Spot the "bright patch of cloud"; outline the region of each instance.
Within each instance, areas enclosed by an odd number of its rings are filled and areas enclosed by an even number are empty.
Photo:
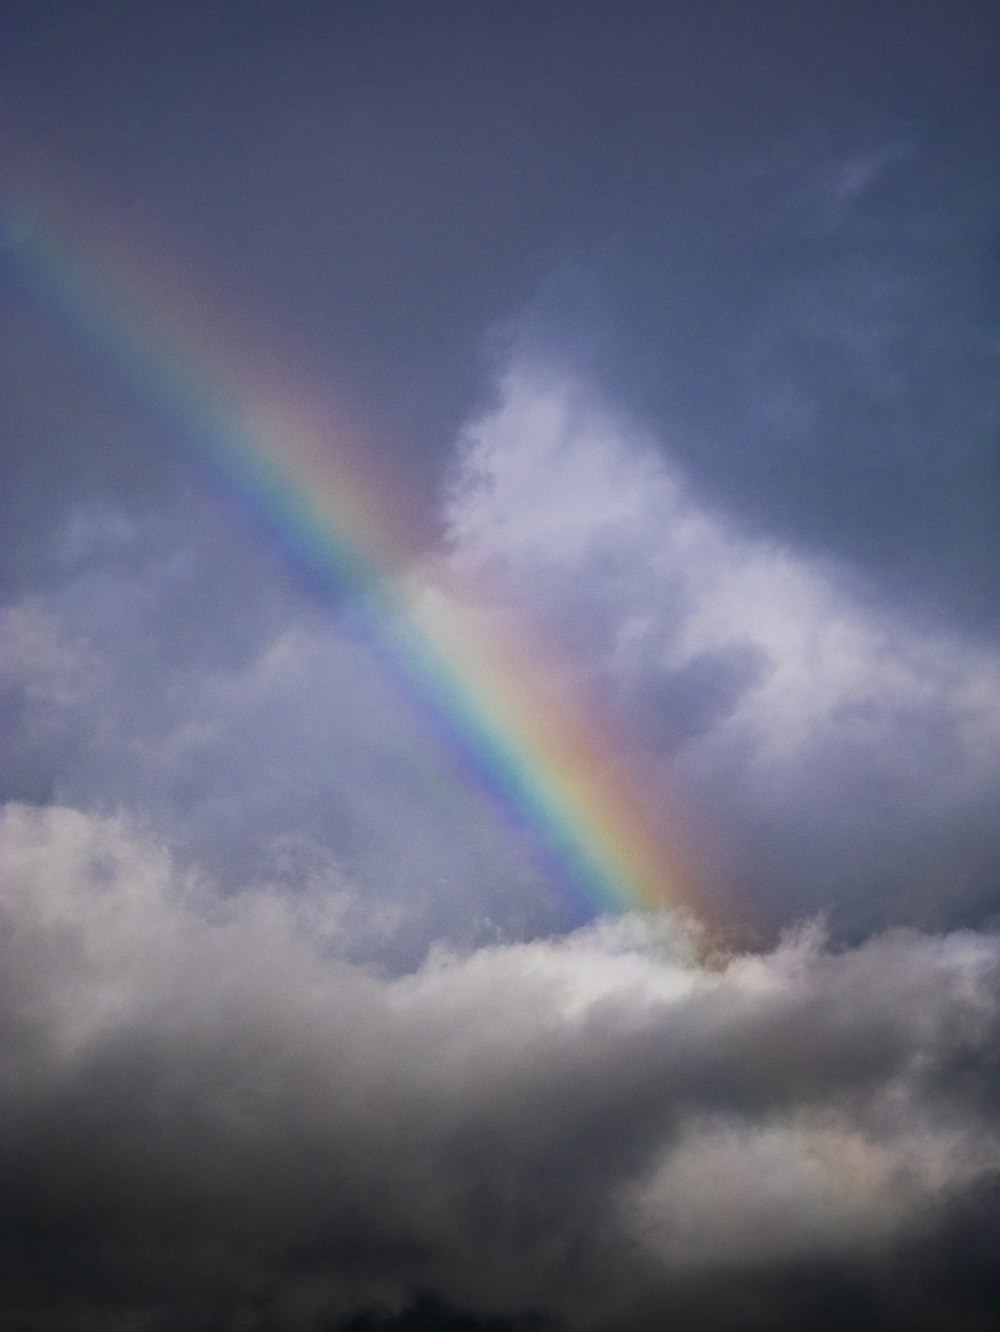
[[[701,503],[660,445],[569,376],[516,360],[500,381],[497,402],[464,434],[447,512],[454,559],[486,568],[566,646],[577,665],[611,695],[648,745],[670,755],[674,773],[755,809],[747,818],[791,816],[809,804],[816,821],[857,818],[852,806],[864,791],[863,826],[879,802],[887,839],[907,840],[914,819],[937,831],[980,807],[988,791],[1000,792],[1000,654],[948,630],[914,622],[863,593],[846,571],[745,531],[727,516]],[[866,828],[856,841],[870,841],[877,860],[878,830]]]

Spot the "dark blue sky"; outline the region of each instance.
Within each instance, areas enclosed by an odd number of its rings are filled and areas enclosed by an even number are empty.
[[[652,4],[255,4],[12,4],[5,9],[2,78],[6,132],[19,151],[71,170],[97,210],[119,219],[194,272],[261,345],[292,345],[304,372],[356,404],[373,436],[431,496],[456,427],[485,390],[484,341],[498,326],[530,316],[561,353],[581,358],[644,421],[671,432],[672,447],[700,486],[766,529],[857,562],[891,588],[968,622],[996,627],[996,406],[998,267],[996,20],[990,4]],[[33,449],[49,445],[53,422],[27,422]],[[27,391],[15,382],[3,395],[11,411]],[[89,466],[104,473],[103,448]]]

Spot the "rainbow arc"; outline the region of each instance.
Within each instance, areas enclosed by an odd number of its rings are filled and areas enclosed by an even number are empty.
[[[529,834],[550,868],[596,911],[671,909],[705,917],[705,904],[677,849],[681,822],[676,812],[652,808],[619,736],[536,632],[483,610],[475,589],[415,579],[408,560],[414,544],[404,527],[391,479],[377,473],[361,449],[306,404],[257,391],[262,377],[192,297],[186,283],[145,259],[131,239],[75,224],[80,210],[47,206],[40,191],[27,191],[8,229],[8,253],[34,293],[101,352],[142,394],[181,426],[200,466],[208,465],[323,588],[351,599],[381,657],[478,779]]]

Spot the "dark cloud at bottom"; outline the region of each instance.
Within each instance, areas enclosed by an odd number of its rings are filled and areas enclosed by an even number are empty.
[[[673,1326],[716,1332],[784,1328],[985,1329],[998,1289],[990,1236],[1000,1220],[1000,1127],[996,1107],[1000,945],[994,935],[891,932],[836,953],[807,931],[767,954],[734,957],[706,970],[673,924],[625,918],[554,939],[432,954],[420,970],[390,977],[344,958],[335,894],[254,889],[225,897],[128,823],[67,810],[7,806],[3,828],[5,1025],[0,1043],[0,1327],[5,1332],[180,1332],[424,1332],[547,1326],[605,1332]]]
[[[993,1328],[1000,1303],[1000,1268],[994,1240],[1000,1228],[1000,1174],[952,1198],[928,1218],[919,1237],[867,1263],[801,1263],[750,1274],[732,1271],[679,1280],[659,1293],[646,1312],[614,1325],[624,1332],[631,1327],[679,1327],[691,1332],[767,1332],[771,1329],[808,1328],[823,1332],[863,1329],[867,1332],[937,1332],[944,1327],[969,1332]],[[329,1332],[554,1332],[560,1324],[540,1313],[498,1318],[455,1309],[426,1294],[399,1312],[367,1311],[329,1326]]]

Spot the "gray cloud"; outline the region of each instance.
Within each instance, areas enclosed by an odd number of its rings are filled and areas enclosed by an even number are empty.
[[[885,934],[850,952],[827,953],[815,932],[788,939],[776,952],[701,966],[669,922],[604,922],[565,938],[436,955],[417,971],[389,980],[338,958],[339,906],[328,886],[294,896],[259,888],[224,898],[120,820],[9,805],[4,816],[3,1050],[4,1327],[94,1327],[127,1315],[135,1326],[195,1325],[316,1327],[359,1306],[405,1301],[412,1289],[432,1288],[454,1305],[506,1314],[532,1307],[583,1328],[645,1318],[711,1273],[758,1283],[796,1263],[831,1263],[917,1241],[929,1215],[987,1181],[1000,1162],[1000,1132],[992,1102],[1000,949],[992,935]]]

